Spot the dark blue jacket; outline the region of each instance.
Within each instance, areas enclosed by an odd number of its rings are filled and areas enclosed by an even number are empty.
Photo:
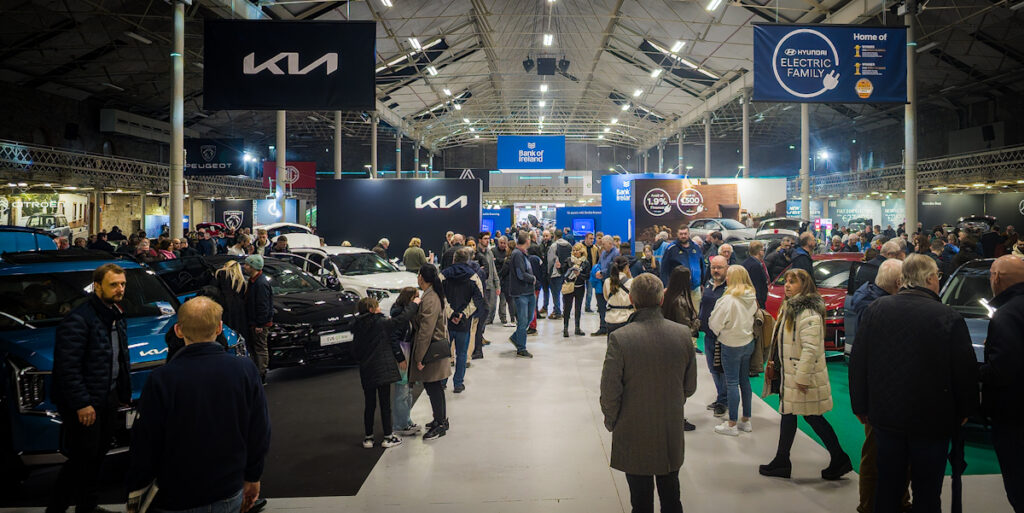
[[[202,256],[213,256],[217,254],[217,245],[213,239],[200,239],[197,244],[197,248],[199,252]]]
[[[526,256],[520,249],[516,248],[509,259],[509,296],[515,297],[534,293],[537,280],[533,273],[532,268]]]
[[[880,288],[873,282],[868,282],[861,285],[855,292],[849,302],[849,307],[850,313],[858,316],[874,301],[879,298],[890,295],[885,290]]]
[[[126,404],[131,400],[131,391],[126,326],[120,307],[108,308],[94,292],[88,300],[73,310],[61,321],[56,330],[52,380],[53,384],[52,397],[62,415],[74,417],[76,411],[89,405],[97,409],[105,403],[110,391],[116,389],[119,400]],[[113,360],[114,356],[111,335],[114,330],[119,334],[119,376],[116,384],[112,383]]]
[[[1006,289],[992,300],[991,305],[997,309],[988,325],[987,337],[984,350],[984,363],[980,368],[980,375],[982,386],[982,402],[985,413],[998,423],[1006,422],[1018,427],[1024,416],[1019,406],[1018,378],[1024,374],[1024,345],[1021,334],[1024,333],[1024,283],[1020,283]]]
[[[703,290],[700,305],[698,317],[700,324],[700,330],[705,333],[704,346],[706,351],[710,347],[712,352],[717,338],[716,334],[710,329],[709,324],[710,316],[718,300],[722,295],[726,288],[726,283],[724,282],[716,288],[711,282]]]
[[[132,427],[131,460],[128,476],[128,490],[138,490],[157,480],[159,490],[153,506],[162,510],[184,510],[210,504],[231,497],[243,488],[243,483],[260,481],[270,441],[270,424],[265,397],[258,370],[251,360],[226,353],[218,343],[199,343],[186,346],[166,365],[153,371],[146,383],[139,401],[138,418]]]
[[[756,258],[751,256],[746,259],[741,265],[746,269],[755,289],[756,297],[758,304],[760,308],[765,308],[765,304],[768,296],[769,278],[766,273],[761,261]]]
[[[273,320],[273,293],[269,278],[261,272],[254,277],[250,278],[245,297],[247,314],[246,314],[249,325],[257,327],[266,327],[271,325]]]
[[[804,269],[813,279],[813,261],[809,253],[802,248],[797,247],[793,249],[790,267],[792,269]]]
[[[666,249],[662,257],[660,274],[663,284],[667,287],[672,270],[676,267],[681,265],[689,267],[691,274],[691,291],[699,288],[704,281],[704,277],[703,254],[700,247],[691,241],[686,248],[682,247],[677,240]]]
[[[478,283],[473,278],[479,276],[469,263],[465,262],[453,264],[442,271],[445,299],[454,313],[465,313],[471,303],[475,306],[474,314],[481,311],[486,311],[486,301],[481,293],[482,282]],[[449,321],[448,327],[450,332],[468,332],[471,328],[473,315],[463,315],[462,319],[457,325]]]

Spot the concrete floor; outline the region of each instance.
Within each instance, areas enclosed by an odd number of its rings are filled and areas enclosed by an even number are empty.
[[[387,451],[356,496],[283,499],[270,499],[267,511],[292,511],[307,513],[342,511],[439,513],[540,512],[622,513],[630,511],[628,489],[623,474],[608,467],[612,436],[604,429],[598,401],[600,375],[605,349],[605,337],[561,337],[561,321],[541,320],[538,334],[527,342],[534,359],[514,359],[514,347],[506,340],[512,329],[495,326],[488,327],[486,359],[474,361],[467,373],[466,393],[447,396],[451,429],[446,437],[427,443],[418,438],[407,438],[403,445]],[[714,388],[704,364],[700,359],[697,394],[687,403],[687,414],[698,430],[686,434],[686,461],[680,473],[683,506],[687,512],[780,511],[790,513],[855,511],[858,500],[857,475],[852,473],[838,483],[820,480],[819,471],[829,463],[826,451],[799,431],[792,453],[794,468],[791,480],[760,477],[756,467],[771,460],[776,450],[779,414],[754,396],[753,433],[734,438],[713,434],[716,421],[704,406],[714,398]],[[1011,511],[999,476],[972,476],[964,479],[964,511],[997,513]],[[429,402],[424,394],[414,407],[413,419],[422,425],[430,420]],[[584,316],[584,329],[589,333],[597,326],[596,314]],[[943,497],[949,510],[949,479]]]

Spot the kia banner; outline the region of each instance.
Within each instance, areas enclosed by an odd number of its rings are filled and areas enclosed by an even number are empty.
[[[311,189],[316,187],[316,162],[287,162],[286,167],[281,179],[281,185],[295,189]],[[271,187],[271,180],[277,180],[277,173],[276,162],[272,161],[265,161],[263,164],[263,183],[264,187]]]
[[[271,21],[206,19],[204,26],[204,60],[203,107],[207,110],[375,110],[375,66],[374,62],[376,23],[367,21]]]
[[[213,139],[195,138],[184,140],[185,156],[184,173],[191,176],[208,175],[244,175],[244,139]]]

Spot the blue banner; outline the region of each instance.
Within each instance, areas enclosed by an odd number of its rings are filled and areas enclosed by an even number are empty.
[[[657,173],[648,173],[646,174],[610,174],[602,177],[601,189],[602,195],[602,212],[600,224],[601,231],[609,235],[618,235],[625,241],[634,239],[634,215],[632,201],[632,189],[633,181],[637,179],[660,178],[680,178],[680,175]]]
[[[601,207],[587,206],[583,207],[561,207],[556,210],[556,227],[562,229],[569,228],[577,239],[581,240],[588,233],[595,233],[601,229],[601,219],[603,212]]]
[[[499,170],[503,172],[537,173],[548,172],[562,172],[565,167],[565,136],[537,136],[498,136],[497,149],[497,161]]]
[[[497,232],[504,233],[505,229],[512,226],[512,209],[508,207],[494,209],[483,209],[482,214],[481,231],[487,231],[491,233]]]
[[[802,103],[815,102],[844,103],[906,103],[907,44],[905,27],[890,28],[854,26],[754,24],[754,77],[753,100]]]

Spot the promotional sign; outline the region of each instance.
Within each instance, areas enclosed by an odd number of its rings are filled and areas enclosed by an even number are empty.
[[[596,233],[600,228],[600,221],[603,213],[601,207],[565,207],[557,209],[556,216],[556,224],[557,228],[562,229],[569,228],[580,241],[588,233]]]
[[[481,226],[481,184],[480,180],[444,179],[389,179],[385,180],[321,180],[317,185],[318,231],[330,245],[340,245],[342,241],[349,241],[353,246],[371,248],[383,237],[390,238],[394,249],[391,254],[401,254],[413,237],[421,238],[423,251],[432,251],[439,256],[448,230],[467,235],[477,235]]]
[[[565,136],[503,136],[499,135],[497,143],[497,160],[499,171],[513,173],[541,173],[562,172],[565,167]]]
[[[169,233],[170,215],[146,215],[144,223],[146,233],[148,238],[157,238],[163,233]],[[183,216],[183,230],[188,231],[190,227],[190,221],[189,216]]]
[[[890,225],[895,229],[906,220],[905,205],[905,199],[899,198],[880,199],[881,213],[881,218],[879,224],[884,230]]]
[[[659,173],[649,173],[645,174],[610,174],[603,177],[601,185],[602,203],[602,212],[600,224],[604,233],[610,235],[618,235],[624,240],[633,240],[634,225],[632,199],[632,188],[635,180],[649,178],[662,178],[666,179],[679,178],[679,175]]]
[[[218,200],[214,202],[214,222],[219,222],[224,224],[230,229],[238,230],[242,228],[253,228],[253,200]]]
[[[512,226],[512,208],[506,207],[499,208],[485,209],[482,212],[482,222],[481,231],[487,231],[491,233],[498,232],[504,234],[506,228]],[[483,228],[486,223],[487,227]]]
[[[444,178],[455,179],[476,179],[481,181],[482,191],[486,193],[489,192],[490,170],[486,169],[476,169],[460,168],[458,169],[446,169],[444,173]]]
[[[821,200],[810,200],[810,216],[801,216],[801,200],[787,200],[786,205],[787,210],[786,217],[805,219],[812,219],[821,218],[823,215],[823,204]]]
[[[831,200],[828,202],[829,208],[829,214],[833,221],[840,226],[849,226],[852,220],[857,219],[859,224],[868,220],[874,225],[880,225],[882,220],[881,201],[873,200]]]
[[[316,187],[316,162],[286,162],[286,167],[281,180],[283,186],[289,186],[294,189],[311,189]],[[276,162],[272,161],[265,161],[263,164],[263,187],[271,187],[271,180],[277,178],[277,171]]]
[[[955,225],[960,217],[965,216],[985,213],[985,196],[978,194],[919,194],[919,203],[918,219],[928,228],[944,224]]]
[[[806,103],[811,102],[848,103],[906,103],[907,48],[906,27],[887,28],[862,26],[754,24],[754,77],[753,100],[764,101]]]
[[[244,175],[244,139],[213,139],[195,138],[193,139],[185,139],[184,144],[185,154],[184,173],[188,175]]]
[[[697,219],[727,217],[738,221],[739,209],[735,207],[740,204],[739,188],[737,184],[700,184],[694,180],[676,178],[672,179],[643,179],[635,181],[633,199],[634,216],[636,223],[636,239],[637,244],[653,242],[658,232],[665,231],[673,235],[680,226],[687,225]]]
[[[297,223],[298,215],[297,209],[298,205],[296,199],[286,199],[285,207],[286,211],[283,217],[278,207],[276,200],[272,199],[255,200],[254,211],[254,224],[258,226],[282,222],[293,223]]]
[[[90,201],[89,197],[77,194],[35,193],[0,196],[0,224],[37,228],[44,230],[56,236],[68,237],[71,243],[75,237],[88,237],[88,230]]]
[[[375,47],[376,23],[361,21],[269,21],[208,19],[204,23],[204,56],[203,109],[208,110],[375,110]]]

